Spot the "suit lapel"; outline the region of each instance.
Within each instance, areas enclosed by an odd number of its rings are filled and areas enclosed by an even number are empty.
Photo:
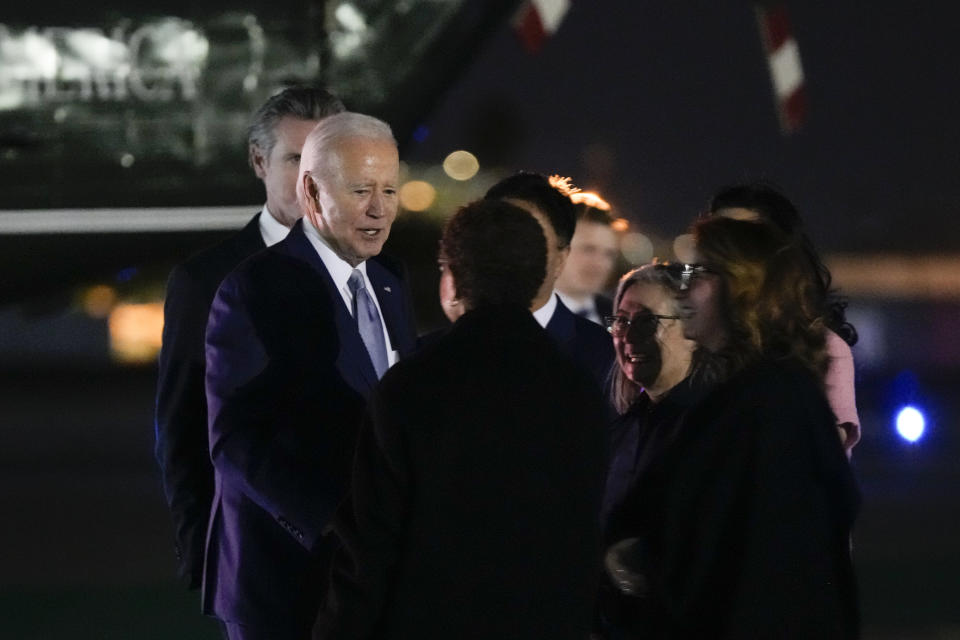
[[[260,233],[259,222],[260,213],[257,213],[235,236],[234,248],[239,259],[243,259],[267,247],[266,246]]]
[[[355,389],[365,397],[378,381],[374,367],[357,328],[355,320],[344,303],[341,295],[321,259],[304,233],[301,225],[305,223],[301,220],[296,223],[287,237],[282,243],[287,253],[309,264],[317,274],[322,287],[316,294],[327,295],[335,308],[334,318],[340,340],[340,349],[336,365],[346,381]]]

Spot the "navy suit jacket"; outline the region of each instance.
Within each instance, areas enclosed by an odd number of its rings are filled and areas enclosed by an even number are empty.
[[[603,327],[570,311],[557,296],[557,307],[545,328],[547,332],[557,343],[562,351],[588,371],[601,389],[607,390],[611,368],[614,362],[614,350],[611,336]]]
[[[602,321],[604,317],[609,316],[613,314],[613,306],[612,299],[600,294],[596,294],[594,297],[594,305],[601,320]]]
[[[175,533],[175,548],[180,578],[192,588],[200,588],[207,527],[214,490],[214,472],[210,461],[207,432],[207,408],[204,387],[205,358],[204,351],[204,335],[211,304],[222,279],[244,259],[265,247],[260,231],[257,213],[242,230],[219,243],[196,254],[174,268],[169,276],[165,300],[162,348],[160,353],[155,422],[155,455],[160,467],[165,495],[172,515]]]
[[[291,633],[310,628],[325,588],[333,541],[324,535],[332,514],[345,493],[360,417],[369,394],[378,379],[354,321],[316,251],[304,234],[301,220],[285,240],[245,261],[223,281],[211,308],[206,338],[210,454],[215,468],[215,493],[207,544],[203,590],[203,611],[228,622]],[[393,348],[403,356],[413,351],[415,340],[413,316],[406,282],[399,265],[382,257],[367,261],[367,272],[376,294]]]

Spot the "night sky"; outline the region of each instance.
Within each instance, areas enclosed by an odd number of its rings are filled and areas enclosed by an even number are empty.
[[[681,232],[718,186],[758,176],[779,183],[801,208],[814,241],[825,251],[930,253],[960,249],[956,220],[960,214],[960,41],[956,36],[960,7],[954,3],[842,2],[787,3],[806,78],[808,112],[802,131],[788,138],[780,134],[767,66],[751,2],[637,2],[629,0],[575,1],[559,30],[538,55],[527,54],[508,24],[478,53],[474,62],[426,121],[431,135],[407,154],[412,161],[437,162],[456,147],[474,150],[485,168],[524,169],[570,174],[584,188],[597,188],[642,230],[668,237]]]

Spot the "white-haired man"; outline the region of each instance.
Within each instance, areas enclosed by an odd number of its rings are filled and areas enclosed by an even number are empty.
[[[334,543],[324,533],[346,487],[359,420],[370,390],[391,364],[414,349],[415,335],[410,298],[400,265],[379,256],[397,212],[399,163],[396,143],[387,124],[363,114],[343,113],[323,119],[304,141],[296,194],[304,219],[295,224],[286,239],[246,261],[223,281],[212,306],[206,337],[209,432],[216,487],[206,559],[203,600],[204,611],[221,619],[229,638],[307,638],[326,586],[328,564]]]
[[[207,408],[204,387],[204,333],[213,297],[225,276],[245,258],[283,239],[301,215],[296,198],[296,183],[301,152],[305,138],[321,119],[345,110],[341,101],[322,87],[291,86],[271,96],[255,113],[248,129],[248,157],[255,174],[264,182],[266,202],[241,231],[194,255],[174,268],[169,278],[165,302],[162,349],[160,354],[155,423],[155,452],[175,530],[175,551],[181,579],[193,590],[201,586],[205,543],[214,489],[214,471],[209,458]]]

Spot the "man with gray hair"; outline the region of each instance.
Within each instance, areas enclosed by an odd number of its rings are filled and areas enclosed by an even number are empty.
[[[340,100],[323,88],[294,85],[274,94],[254,114],[248,133],[248,159],[255,173],[264,183],[267,198],[264,206],[242,230],[219,243],[196,254],[174,268],[169,277],[164,310],[164,329],[160,356],[155,425],[155,454],[161,470],[164,490],[173,519],[175,534],[175,549],[181,579],[192,589],[200,588],[207,528],[214,491],[214,472],[210,461],[207,433],[207,408],[204,390],[204,333],[211,304],[218,287],[227,273],[248,256],[283,239],[301,214],[296,201],[296,183],[302,146],[307,135],[321,119],[345,110]]]
[[[305,140],[297,182],[297,199],[304,218],[295,224],[286,239],[247,260],[225,278],[213,301],[206,335],[210,454],[215,468],[216,490],[211,514],[203,588],[203,612],[219,617],[229,638],[308,638],[325,589],[334,542],[326,532],[334,511],[345,492],[360,418],[370,391],[389,366],[415,348],[415,333],[411,301],[401,266],[379,255],[397,213],[399,160],[396,143],[388,125],[367,115],[343,113],[322,120]]]

